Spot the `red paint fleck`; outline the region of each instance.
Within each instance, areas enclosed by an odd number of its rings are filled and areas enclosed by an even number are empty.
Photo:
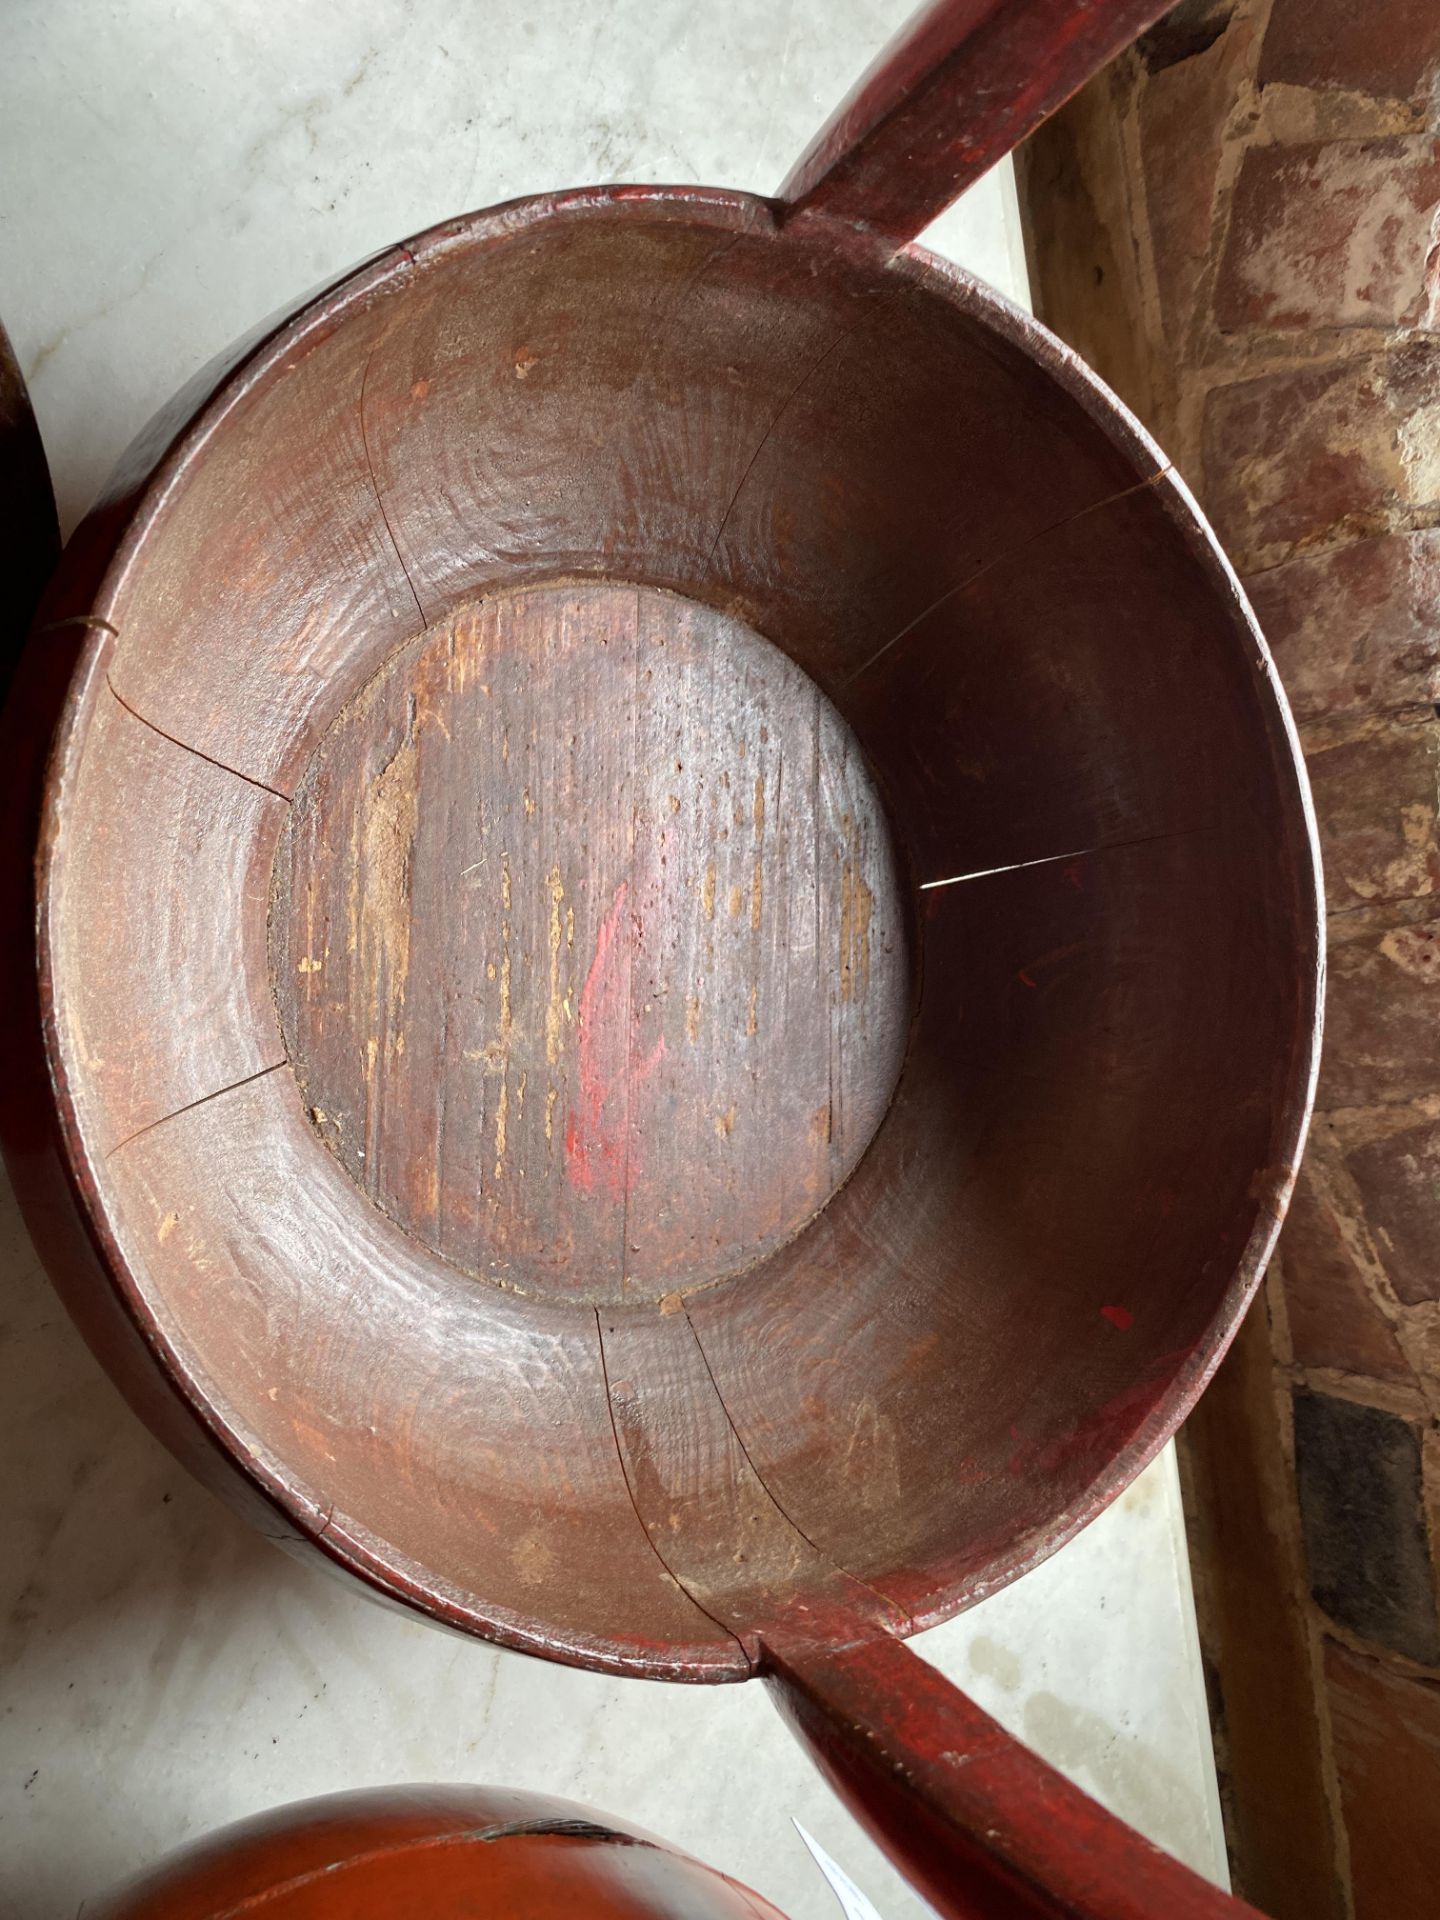
[[[1083,891],[1084,884],[1082,864],[1074,861],[1063,869],[1063,875],[1066,881],[1077,891]]]
[[[628,882],[621,881],[597,936],[595,952],[580,997],[578,1011],[578,1051],[579,1101],[567,1114],[565,1149],[568,1178],[579,1191],[600,1193],[617,1202],[634,1186],[637,1168],[630,1123],[631,1095],[656,1068],[666,1049],[663,1033],[643,1062],[632,1063],[629,1020],[631,954],[627,943],[617,939],[623,924]]]
[[[1122,1331],[1127,1330],[1133,1325],[1134,1314],[1124,1307],[1117,1305],[1105,1305],[1100,1308],[1101,1315],[1114,1326]]]
[[[1036,987],[1036,982],[1026,970],[1022,968],[1018,972],[1017,977],[1023,984],[1032,989]]]

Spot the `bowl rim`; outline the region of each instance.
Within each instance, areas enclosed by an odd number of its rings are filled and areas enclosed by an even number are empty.
[[[1315,1095],[1322,1018],[1324,953],[1318,834],[1298,736],[1271,657],[1235,572],[1189,491],[1145,428],[1075,353],[1035,319],[964,269],[914,242],[898,249],[862,225],[815,215],[787,224],[778,203],[732,189],[616,184],[528,196],[440,223],[369,258],[207,366],[132,445],[91,519],[119,510],[123,518],[82,623],[88,628],[55,728],[44,788],[35,880],[36,933],[43,1039],[65,1173],[113,1294],[168,1388],[239,1475],[305,1544],[382,1596],[439,1624],[566,1664],[617,1674],[711,1682],[744,1679],[757,1669],[740,1645],[672,1651],[525,1618],[448,1585],[306,1491],[275,1456],[247,1438],[207,1391],[181,1348],[166,1335],[112,1225],[80,1116],[59,1017],[55,937],[63,864],[63,815],[99,685],[118,635],[111,619],[132,569],[143,564],[146,542],[193,463],[245,398],[362,310],[395,294],[432,262],[487,251],[550,221],[578,218],[710,226],[722,237],[713,258],[747,234],[786,246],[815,246],[836,267],[884,271],[943,300],[1037,364],[1140,472],[1229,617],[1230,630],[1248,650],[1279,792],[1286,791],[1297,968],[1297,1019],[1257,1217],[1205,1330],[1136,1428],[1076,1498],[995,1557],[980,1576],[962,1574],[953,1551],[931,1565],[937,1597],[914,1613],[913,1631],[937,1625],[1034,1568],[1097,1516],[1146,1467],[1188,1414],[1224,1356],[1263,1274],[1295,1181]]]

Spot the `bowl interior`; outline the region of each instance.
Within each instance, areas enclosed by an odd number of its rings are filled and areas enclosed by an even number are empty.
[[[1139,1468],[1205,1374],[1264,1257],[1299,1143],[1314,1045],[1315,881],[1301,777],[1267,660],[1226,570],[1151,446],[1057,345],[961,276],[837,229],[778,233],[763,202],[652,191],[571,198],[480,217],[396,250],[285,328],[220,392],[149,495],[96,611],[107,621],[69,715],[44,906],[55,1069],[120,1282],[178,1382],[299,1528],[374,1583],[440,1616],[563,1658],[713,1679],[744,1674],[765,1609],[839,1569],[910,1621],[933,1620],[1031,1561]]]

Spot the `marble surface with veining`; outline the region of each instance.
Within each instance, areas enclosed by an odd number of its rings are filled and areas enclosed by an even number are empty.
[[[0,307],[31,383],[67,527],[82,513],[127,439],[190,373],[257,320],[391,240],[469,207],[595,179],[697,180],[771,191],[811,132],[903,18],[906,0],[739,0],[705,13],[684,0],[540,1],[519,9],[490,0],[316,0],[285,7],[252,0],[10,0],[0,20]],[[378,1609],[337,1581],[294,1565],[196,1488],[129,1414],[48,1291],[6,1188],[0,1200],[0,1906],[7,1920],[68,1920],[108,1883],[214,1825],[305,1794],[390,1781],[473,1779],[571,1796],[658,1831],[761,1890],[796,1920],[822,1920],[837,1908],[790,1824],[799,1818],[893,1920],[914,1920],[921,1908],[808,1767],[758,1686],[696,1688],[592,1676],[449,1637]],[[1168,1450],[1099,1521],[1031,1576],[914,1643],[1008,1726],[1156,1840],[1223,1880],[1223,1850],[1174,1463]],[[1000,169],[938,223],[929,242],[1023,301],[1024,273],[1008,169]]]

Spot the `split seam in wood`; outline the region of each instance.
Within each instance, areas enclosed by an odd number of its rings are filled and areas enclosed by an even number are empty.
[[[1088,515],[1105,511],[1167,477],[1172,471],[1171,463],[1165,462],[1162,466],[1136,483],[1057,520],[1024,539],[1014,548],[982,564],[946,591],[903,626],[860,666],[855,669],[840,683],[842,688],[848,688],[941,608],[994,571],[1011,563],[1041,540],[1047,539]]]
[[[1101,842],[1079,849],[957,874],[920,883],[918,890],[922,892],[942,890],[974,880],[1074,861],[1160,842],[1188,838],[1214,829],[1218,823],[1212,823],[1164,831],[1114,842]]]
[[[119,705],[136,721],[176,748],[231,776],[259,789],[289,806],[291,802],[291,796],[244,772],[223,762],[169,733],[137,710],[120,694],[107,673],[106,686]]]

